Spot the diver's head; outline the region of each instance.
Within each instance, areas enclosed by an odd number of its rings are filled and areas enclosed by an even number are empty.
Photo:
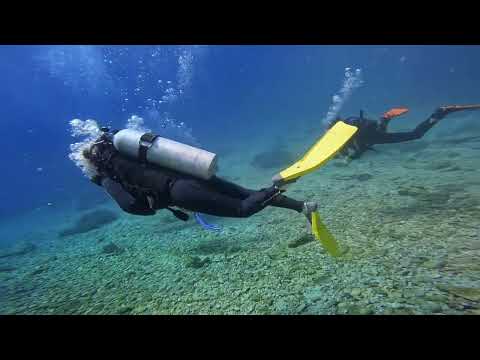
[[[86,137],[81,141],[70,144],[70,149],[71,151],[68,156],[82,171],[84,175],[90,178],[98,174],[98,166],[102,157],[101,153],[105,152],[101,149],[96,149],[95,143],[104,142],[107,138],[111,136],[109,132],[110,128],[104,127],[100,128],[94,120],[90,120],[82,121],[78,119],[74,119],[70,123],[72,127],[72,135]]]
[[[112,146],[106,134],[102,134],[98,139],[88,144],[81,152],[82,161],[87,164],[91,167],[98,168],[104,161],[107,156],[108,158],[108,152]]]
[[[88,160],[91,160],[92,158],[91,147],[87,147],[89,148],[85,148],[82,152],[83,157]]]
[[[99,168],[99,162],[100,158],[98,148],[95,143],[91,143],[82,150],[77,158],[77,163],[82,169],[85,174],[90,178],[98,174]]]
[[[85,159],[94,164],[99,161],[101,150],[98,142],[95,142],[89,146],[84,149],[83,148],[82,154]]]
[[[113,156],[118,152],[113,144],[113,137],[112,133],[104,132],[100,137],[91,143],[82,150],[82,155],[85,160],[98,169],[104,168],[106,165],[108,168],[108,164]]]

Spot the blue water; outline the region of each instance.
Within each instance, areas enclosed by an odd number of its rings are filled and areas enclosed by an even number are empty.
[[[144,108],[148,105],[147,98],[158,99],[164,94],[166,80],[177,86],[178,58],[183,50],[193,57],[192,64],[188,65],[191,78],[188,85],[177,101],[159,107],[160,113],[168,112],[176,121],[185,123],[200,144],[213,149],[249,137],[257,139],[272,136],[284,127],[303,119],[320,120],[327,112],[332,96],[340,87],[345,67],[362,68],[365,83],[344,106],[342,113],[355,112],[361,107],[375,115],[396,104],[405,104],[414,109],[420,106],[433,108],[437,104],[475,101],[480,77],[480,49],[475,46],[209,46],[187,47],[160,46],[0,46],[2,115],[4,126],[2,148],[4,168],[9,169],[11,176],[2,179],[0,213],[4,217],[51,203],[59,203],[76,196],[73,190],[89,193],[91,186],[81,176],[67,157],[71,140],[68,121],[74,118],[92,118],[103,124],[121,127],[132,114],[145,115]]]
[[[0,179],[0,221],[11,222],[21,217],[24,231],[30,218],[33,224],[44,218],[54,223],[57,215],[76,206],[93,207],[105,198],[101,191],[90,183],[68,157],[70,144],[76,141],[71,135],[70,120],[75,119],[94,119],[101,125],[122,128],[132,115],[141,116],[152,131],[222,154],[234,152],[241,158],[242,152],[255,146],[261,151],[277,139],[288,142],[288,133],[293,129],[304,129],[306,149],[324,130],[324,119],[332,103],[332,97],[339,92],[345,79],[345,68],[360,69],[362,83],[349,94],[338,114],[343,116],[356,115],[361,108],[374,118],[394,106],[406,106],[411,109],[407,117],[392,124],[392,130],[412,128],[438,106],[443,104],[480,102],[478,87],[480,80],[480,46],[164,46],[68,46],[64,45],[4,46],[0,47],[0,87],[2,130],[1,152],[3,175]],[[450,136],[455,131],[472,131],[480,134],[480,124],[470,121],[461,125],[462,116],[455,122],[443,123],[429,132],[430,137]],[[0,243],[6,245],[16,241],[11,225],[4,228]],[[230,163],[221,163],[221,170],[228,175]],[[266,177],[263,186],[271,181]]]

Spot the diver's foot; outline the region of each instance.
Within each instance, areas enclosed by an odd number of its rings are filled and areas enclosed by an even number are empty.
[[[318,204],[315,202],[304,202],[302,213],[303,214],[305,215],[309,223],[311,224],[312,220],[312,213],[316,211],[318,207]]]

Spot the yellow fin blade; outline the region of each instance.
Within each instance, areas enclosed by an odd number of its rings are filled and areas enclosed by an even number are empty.
[[[336,257],[341,255],[337,242],[333,236],[322,222],[319,214],[317,210],[316,212],[312,213],[312,232],[317,240],[319,240],[323,246],[327,251],[330,255]]]
[[[301,159],[286,169],[282,171],[273,178],[273,182],[286,182],[296,179],[313,171],[322,166],[338,153],[341,149],[355,133],[358,129],[357,127],[338,121],[335,125],[324,134],[307,152]]]

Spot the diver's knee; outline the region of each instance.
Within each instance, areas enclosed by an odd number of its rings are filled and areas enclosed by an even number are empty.
[[[257,211],[252,211],[254,210],[250,207],[241,206],[237,214],[239,218],[247,218],[254,214]]]
[[[247,218],[262,210],[263,208],[261,204],[255,203],[243,203],[240,207],[238,213],[238,217],[243,218]]]
[[[422,137],[426,134],[423,132],[415,132],[412,137],[412,140],[418,140],[422,138],[424,138]]]

